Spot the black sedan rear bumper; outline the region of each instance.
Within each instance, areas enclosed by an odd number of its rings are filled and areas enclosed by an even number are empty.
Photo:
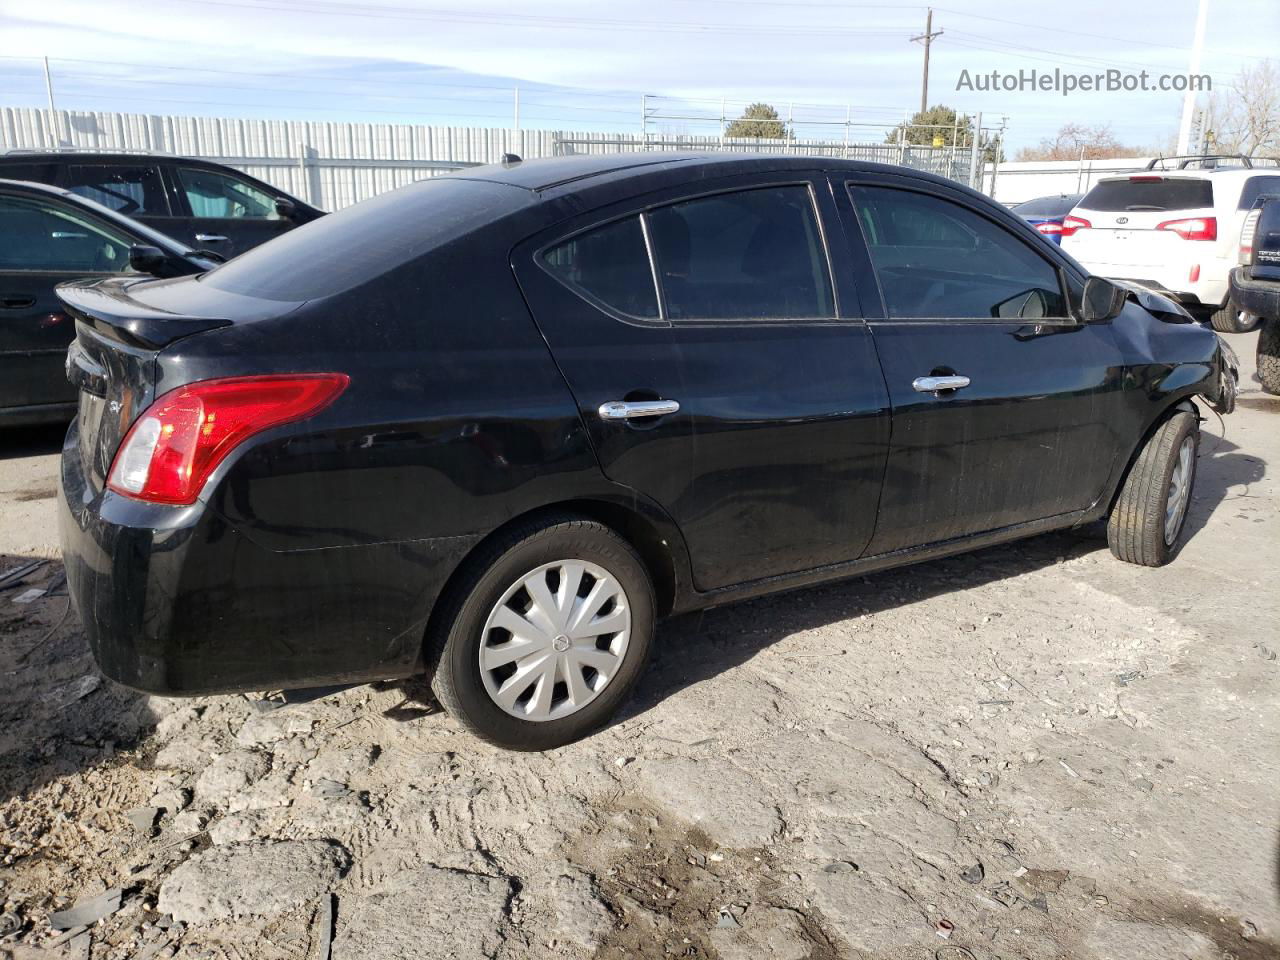
[[[129,687],[167,696],[293,688],[404,677],[422,670],[422,638],[432,604],[449,573],[474,541],[463,538],[280,552],[262,548],[203,503],[181,508],[143,503],[90,487],[81,468],[74,425],[63,448],[59,503],[59,530],[69,587],[94,655],[103,674]]]
[[[1231,270],[1229,283],[1232,299],[1241,310],[1272,320],[1280,319],[1280,280],[1256,280],[1246,277],[1244,267],[1237,267]]]

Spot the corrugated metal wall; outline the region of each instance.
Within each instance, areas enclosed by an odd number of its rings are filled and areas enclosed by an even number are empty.
[[[59,110],[52,129],[47,110],[0,107],[0,151],[69,149],[165,153],[218,160],[266,181],[321,208],[335,210],[405,184],[465,166],[498,161],[505,152],[531,158],[571,153],[608,153],[635,150],[737,150],[847,157],[910,165],[964,181],[968,180],[969,150],[874,143],[844,143],[836,141],[786,141],[726,140],[713,136],[667,136],[530,130],[168,116]]]

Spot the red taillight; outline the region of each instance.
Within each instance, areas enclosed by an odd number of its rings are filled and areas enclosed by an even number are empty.
[[[1216,240],[1217,234],[1217,224],[1216,217],[1198,217],[1193,218],[1165,221],[1157,224],[1156,229],[1173,231],[1184,239],[1191,240]]]
[[[136,499],[169,504],[192,504],[210,475],[235,447],[257,432],[311,416],[330,404],[347,386],[350,378],[342,373],[252,376],[195,382],[175,389],[159,397],[133,424],[116,453],[108,479],[110,490]]]
[[[1090,221],[1079,217],[1069,215],[1064,218],[1060,231],[1062,237],[1072,236],[1077,230],[1091,228],[1092,225]]]
[[[1063,225],[1056,222],[1048,221],[1036,225],[1035,229],[1045,235],[1058,235],[1064,232]]]

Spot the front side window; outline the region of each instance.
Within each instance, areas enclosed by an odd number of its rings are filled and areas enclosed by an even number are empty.
[[[831,318],[834,314],[832,291],[823,242],[807,186],[781,186],[707,196],[655,209],[646,214],[668,317],[672,320],[790,319]]]
[[[659,311],[649,257],[639,216],[632,216],[577,235],[547,250],[543,255],[543,261],[552,274],[571,287],[619,313],[645,319],[658,319]]]
[[[179,167],[177,171],[181,187],[185,194],[194,217],[201,218],[263,219],[278,219],[274,197],[247,182],[225,174],[200,168]]]
[[[916,318],[1008,320],[1069,317],[1057,270],[1050,263],[1009,231],[958,203],[922,193],[893,188],[853,186],[850,191],[878,279],[888,316],[895,319]]]
[[[127,269],[131,241],[124,235],[87,219],[69,208],[20,197],[0,196],[0,271],[31,271],[105,273],[122,272]]]
[[[133,166],[102,164],[69,165],[64,176],[64,186],[71,191],[127,216],[153,215],[167,216],[169,212],[158,167],[149,166]]]

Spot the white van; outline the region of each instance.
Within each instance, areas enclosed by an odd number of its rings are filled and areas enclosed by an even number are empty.
[[[1230,269],[1238,264],[1238,243],[1243,220],[1260,194],[1280,194],[1280,168],[1254,168],[1248,159],[1205,158],[1153,160],[1144,171],[1104,178],[1085,195],[1063,222],[1062,246],[1093,274],[1135,281],[1174,295],[1194,312],[1209,316],[1216,330],[1242,333],[1257,321],[1243,316],[1230,299],[1228,284]],[[1171,161],[1179,163],[1177,170],[1158,169]],[[1200,169],[1188,169],[1197,162]]]

